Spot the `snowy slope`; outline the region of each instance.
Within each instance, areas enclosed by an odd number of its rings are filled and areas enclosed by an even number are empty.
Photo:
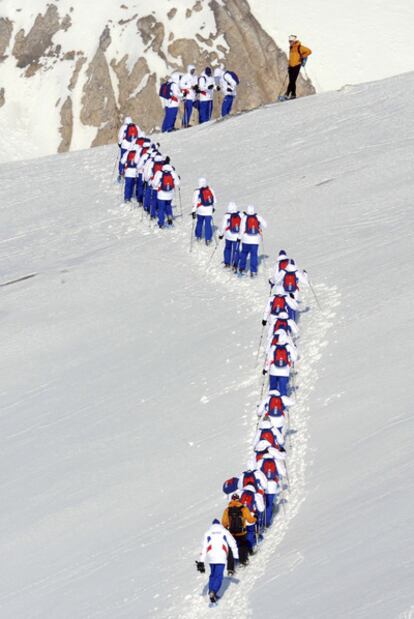
[[[222,272],[218,258],[207,272],[208,249],[188,254],[191,222],[186,213],[173,230],[154,234],[136,211],[120,210],[118,190],[109,182],[115,151],[109,147],[1,167],[1,284],[36,272],[33,278],[1,287],[1,479],[3,506],[0,518],[0,616],[9,618],[138,617],[203,617],[210,613],[200,595],[207,579],[195,573],[193,565],[205,527],[226,506],[220,491],[223,480],[240,471],[248,459],[259,387],[255,358],[267,288],[263,277],[254,282],[234,280]],[[308,269],[323,309],[322,315],[308,291],[301,320],[298,403],[292,410],[293,435],[289,469],[292,488],[285,516],[280,515],[255,561],[232,581],[215,615],[270,619],[277,615],[288,618],[397,617],[412,606],[413,559],[410,544],[413,513],[412,418],[409,414],[413,331],[409,315],[413,300],[411,267],[414,140],[409,98],[414,94],[414,74],[263,109],[225,122],[162,138],[163,149],[171,154],[182,176],[184,212],[188,212],[192,189],[201,172],[210,178],[220,199],[219,216],[228,200],[256,204],[270,223],[264,247],[271,256],[282,246]],[[251,158],[251,135],[260,157]]]
[[[265,24],[268,32],[283,50],[288,52],[288,36],[293,33],[298,35],[303,42],[314,51],[307,65],[307,71],[318,91],[338,89],[347,84],[354,84],[388,77],[414,69],[414,41],[412,35],[412,25],[414,21],[414,4],[408,0],[371,0],[364,2],[357,0],[344,0],[333,3],[329,0],[297,0],[293,3],[280,0],[249,0],[252,10],[259,22]]]

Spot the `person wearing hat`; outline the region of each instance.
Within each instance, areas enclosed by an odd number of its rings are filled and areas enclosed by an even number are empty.
[[[216,200],[214,192],[209,186],[205,178],[200,178],[198,182],[198,187],[194,192],[192,206],[192,217],[197,220],[194,232],[197,240],[201,240],[204,232],[206,246],[210,244],[213,236],[213,227],[212,222],[215,209]]]
[[[269,371],[269,388],[278,390],[282,396],[284,395],[288,395],[288,386],[292,364],[297,360],[297,352],[294,346],[292,346],[288,343],[282,344],[280,341],[276,344],[271,346],[268,353],[263,370],[263,375],[266,375]]]
[[[241,241],[241,249],[239,263],[239,273],[243,274],[246,269],[247,259],[250,255],[250,273],[252,277],[257,276],[258,264],[258,251],[263,229],[267,227],[265,220],[261,216],[257,214],[254,206],[247,206],[247,211],[243,213],[240,224],[239,241]]]
[[[213,105],[213,94],[215,83],[212,75],[212,71],[210,67],[206,67],[204,71],[200,76],[198,82],[199,104],[198,102],[199,112],[199,123],[201,124],[210,120],[212,115]]]
[[[144,138],[142,141],[142,145],[139,154],[139,158],[137,166],[137,174],[136,195],[137,201],[139,205],[143,206],[144,195],[145,189],[145,184],[143,175],[145,164],[150,156],[150,150],[151,142],[150,138]]]
[[[225,268],[233,267],[233,269],[237,271],[237,267],[239,256],[239,245],[238,236],[240,231],[241,215],[235,203],[231,201],[223,218],[219,233],[219,240],[225,238],[224,257],[224,264]]]
[[[222,585],[224,571],[230,552],[235,559],[239,559],[239,553],[236,541],[230,532],[220,524],[219,519],[214,519],[211,525],[203,536],[202,546],[199,561],[196,561],[197,570],[203,574],[205,571],[205,564],[206,558],[210,566],[210,572],[208,588],[210,601],[214,604],[218,599],[218,593]],[[230,564],[228,571],[234,573],[234,564]]]
[[[309,285],[309,279],[306,271],[298,269],[293,260],[289,260],[288,265],[275,276],[275,285],[282,287],[285,292],[289,294],[291,298],[298,300],[299,296],[299,284]]]
[[[289,51],[288,74],[289,81],[286,93],[286,98],[295,99],[296,97],[296,83],[301,67],[305,65],[308,57],[312,52],[308,47],[303,46],[296,35],[289,35]]]
[[[181,76],[180,85],[181,91],[184,103],[184,108],[182,120],[182,127],[189,127],[191,119],[193,107],[196,96],[196,92],[195,88],[197,84],[196,67],[192,64],[187,65],[187,73]]]
[[[247,565],[248,561],[250,547],[247,538],[247,526],[256,524],[256,519],[251,513],[249,509],[240,502],[240,494],[236,492],[232,494],[231,499],[226,509],[224,510],[222,518],[222,524],[225,529],[228,529],[235,539],[238,549],[238,553],[240,564]]]
[[[157,204],[158,224],[160,228],[164,227],[165,216],[167,220],[168,225],[172,225],[173,223],[172,200],[174,196],[176,189],[179,188],[180,180],[176,172],[170,163],[170,159],[167,155],[162,169],[157,172],[153,180],[153,186],[157,194]]]
[[[161,131],[164,132],[170,132],[174,130],[180,101],[182,97],[182,94],[179,85],[180,80],[181,76],[178,72],[174,72],[171,76],[170,80],[171,84],[171,91],[170,98],[166,101],[165,108],[165,115]]]

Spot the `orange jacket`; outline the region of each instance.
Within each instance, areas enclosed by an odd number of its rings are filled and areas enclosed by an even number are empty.
[[[224,511],[222,519],[222,525],[227,529],[229,529],[230,522],[229,521],[229,516],[228,509],[231,507],[242,507],[243,528],[244,528],[243,532],[238,534],[232,533],[235,538],[246,534],[245,526],[246,528],[246,523],[253,524],[256,522],[256,518],[252,515],[249,509],[245,506],[243,506],[241,502],[236,500],[231,500],[228,505],[228,506]]]
[[[289,67],[294,67],[301,64],[302,60],[310,55],[312,52],[310,49],[302,45],[301,45],[300,41],[296,41],[290,46],[289,61]]]

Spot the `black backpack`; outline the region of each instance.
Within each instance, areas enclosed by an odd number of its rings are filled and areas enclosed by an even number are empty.
[[[244,533],[243,519],[242,512],[243,506],[232,506],[228,508],[229,525],[229,529],[230,533],[235,535]]]

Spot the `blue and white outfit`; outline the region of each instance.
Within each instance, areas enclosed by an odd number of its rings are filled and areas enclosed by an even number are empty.
[[[200,178],[198,183],[199,187],[195,191],[193,195],[192,207],[192,213],[196,215],[197,221],[195,229],[195,236],[199,241],[202,237],[204,232],[206,244],[210,243],[213,236],[213,213],[215,209],[216,199],[214,192],[208,185],[205,178]],[[210,204],[203,204],[202,196],[204,189],[208,189],[211,193],[212,199]]]
[[[179,102],[182,97],[181,91],[179,85],[180,77],[180,73],[174,72],[171,76],[171,93],[170,98],[166,101],[165,106],[165,115],[164,120],[162,126],[162,132],[170,132],[174,130],[179,106]]]
[[[277,389],[282,396],[288,395],[288,386],[291,369],[291,364],[297,361],[297,353],[296,348],[287,343],[282,345],[279,341],[279,344],[270,347],[265,363],[265,367],[264,371],[269,371],[269,386],[270,390]],[[285,361],[277,361],[276,358],[277,349],[285,349],[287,358]]]
[[[250,255],[250,271],[252,275],[256,275],[258,268],[258,252],[262,234],[262,230],[268,226],[265,221],[261,216],[257,214],[253,206],[248,206],[247,212],[243,213],[241,221],[239,238],[241,241],[241,249],[239,263],[239,271],[243,273],[246,269],[247,259]],[[248,225],[251,220],[250,218],[256,218],[259,225],[252,230],[248,230]]]
[[[198,82],[199,96],[199,100],[198,104],[199,108],[199,124],[209,121],[211,119],[213,108],[213,94],[215,83],[210,67],[206,67],[205,71],[200,76]]]
[[[215,519],[203,537],[202,548],[200,555],[200,562],[208,562],[210,566],[209,589],[209,593],[217,594],[222,586],[223,577],[229,551],[230,548],[235,559],[239,558],[238,550],[236,542],[231,533],[220,524],[219,520]]]
[[[220,87],[224,97],[222,103],[221,116],[223,117],[230,114],[235,98],[237,94],[237,83],[229,71],[224,71],[220,81]]]
[[[180,183],[179,178],[174,169],[170,164],[165,164],[161,170],[157,172],[153,180],[153,186],[157,193],[157,202],[158,224],[161,229],[164,225],[165,219],[166,216],[169,224],[172,224],[172,219],[173,215],[172,210],[172,200],[175,194],[175,190],[178,188]],[[164,173],[170,174],[172,176],[174,187],[170,189],[163,188],[163,181]]]
[[[127,203],[131,202],[131,199],[134,193],[137,175],[137,167],[139,156],[135,146],[131,146],[131,149],[126,151],[125,152],[121,160],[121,163],[123,168],[125,180],[124,191],[124,202]]]
[[[239,257],[239,246],[240,244],[238,239],[240,232],[241,215],[237,208],[236,204],[234,202],[230,202],[226,213],[223,218],[219,233],[219,238],[225,238],[224,257],[224,263],[226,267],[230,267],[237,268]]]
[[[118,171],[120,177],[123,173],[124,168],[121,161],[127,149],[123,147],[123,143],[128,125],[132,123],[132,118],[128,116],[124,118],[124,122],[119,131],[118,136],[118,145],[120,149],[118,167]]]
[[[191,64],[187,66],[187,73],[182,76],[180,80],[180,86],[184,104],[184,109],[182,121],[182,126],[187,128],[190,124],[193,108],[196,97],[196,93],[195,88],[198,82],[195,72],[195,66]]]

